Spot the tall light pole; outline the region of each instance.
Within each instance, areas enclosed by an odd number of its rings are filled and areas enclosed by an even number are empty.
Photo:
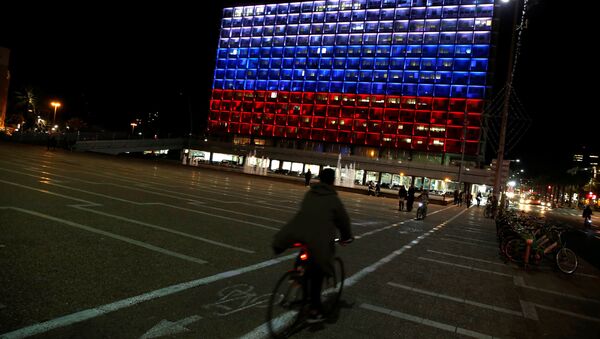
[[[61,107],[61,103],[59,102],[51,102],[51,106],[55,107],[54,108],[53,124],[51,125],[55,125],[56,114],[58,106],[59,107]]]
[[[514,1],[514,12],[513,21],[511,24],[511,36],[509,56],[507,72],[507,79],[505,87],[505,94],[502,113],[499,140],[498,155],[496,164],[496,168],[494,190],[494,195],[498,199],[502,187],[501,178],[501,171],[503,166],[505,142],[510,100],[510,96],[512,89],[512,83],[514,74],[513,70],[515,50],[514,52],[516,36],[516,31],[515,27],[518,19],[519,5],[518,1]],[[506,3],[509,0],[502,0]]]

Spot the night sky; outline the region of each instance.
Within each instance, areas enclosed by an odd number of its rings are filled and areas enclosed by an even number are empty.
[[[206,121],[218,36],[218,30],[222,7],[251,2],[235,1],[167,3],[152,6],[148,1],[137,6],[101,2],[82,5],[5,6],[0,24],[0,45],[11,49],[11,92],[28,85],[38,89],[42,107],[54,97],[65,105],[58,111],[64,120],[76,116],[108,129],[127,130],[133,118],[158,110],[165,134],[180,135],[190,132],[190,109],[192,113],[192,133],[200,134]],[[598,58],[579,46],[586,46],[586,35],[593,31],[584,27],[589,21],[566,21],[560,18],[565,13],[564,2],[538,0],[528,12],[528,19],[514,85],[532,124],[518,145],[506,158],[521,158],[523,166],[533,173],[543,170],[559,158],[567,161],[571,152],[582,145],[597,146],[599,133],[597,113],[590,102],[593,85],[583,85],[583,76],[596,72],[590,58]],[[498,83],[506,71],[501,58],[506,59],[506,39],[499,38]]]

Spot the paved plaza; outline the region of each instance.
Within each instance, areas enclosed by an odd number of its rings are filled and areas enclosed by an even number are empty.
[[[223,170],[190,167],[164,161],[80,153],[0,142],[0,338],[42,337],[49,338],[155,338],[166,336],[181,338],[267,338],[265,320],[267,300],[278,277],[292,266],[293,250],[274,257],[269,246],[274,233],[293,216],[306,189],[301,182],[288,182]],[[483,208],[431,205],[426,220],[414,221],[414,213],[397,212],[397,200],[347,192],[339,193],[351,217],[356,241],[337,252],[345,261],[347,278],[340,315],[322,324],[302,329],[294,338],[447,338],[464,337],[487,338],[597,338],[600,331],[600,271],[580,258],[579,269],[570,277],[559,272],[550,262],[528,272],[499,258],[493,221],[482,217]]]

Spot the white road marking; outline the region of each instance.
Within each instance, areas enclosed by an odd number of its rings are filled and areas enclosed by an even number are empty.
[[[472,266],[457,264],[449,262],[438,260],[422,257],[418,257],[419,260],[423,260],[437,263],[452,266],[470,270],[488,273],[507,277],[513,277],[513,275],[503,273],[489,270],[481,269]]]
[[[525,282],[523,277],[519,276],[514,276],[513,279],[514,285],[521,287],[546,293],[556,295],[573,299],[583,301],[589,302],[596,303],[600,304],[600,300],[593,299],[569,294],[556,291],[527,285]]]
[[[478,242],[483,244],[487,244],[491,246],[496,247],[497,246],[496,242],[495,242],[473,238],[460,236],[456,236],[445,234],[444,237],[448,237],[457,239],[462,240],[464,240]]]
[[[443,237],[438,239],[448,241],[450,241],[458,243],[470,245],[479,247],[488,248],[494,248],[497,246],[492,246],[488,245],[478,244],[470,242],[457,240],[455,239],[451,239]]]
[[[382,307],[364,303],[359,306],[359,307],[394,317],[404,320],[431,327],[453,333],[461,334],[467,336],[481,339],[486,338],[493,338],[495,337],[485,334],[465,329],[459,327],[438,322],[424,318],[393,310]]]
[[[294,253],[289,255],[269,260],[242,268],[224,272],[211,276],[170,286],[136,296],[114,302],[74,313],[40,323],[29,326],[7,333],[2,334],[0,337],[4,339],[23,338],[44,333],[54,329],[67,326],[101,316],[145,302],[182,292],[186,290],[243,274],[249,272],[271,266],[290,259],[295,258],[297,254]]]
[[[63,224],[76,228],[108,237],[125,242],[129,244],[137,246],[156,252],[188,261],[200,264],[205,264],[207,261],[161,248],[153,245],[142,242],[137,240],[101,230],[88,226],[67,220],[30,210],[17,207],[5,206],[0,206],[0,209],[11,209],[23,213],[35,216],[41,218],[54,221]]]
[[[480,262],[497,265],[501,266],[506,267],[506,265],[502,263],[495,262],[476,258],[466,256],[458,255],[440,251],[430,250],[426,250],[429,252],[443,255],[453,257],[461,258]]]
[[[154,326],[143,335],[139,339],[147,339],[156,338],[164,336],[173,336],[176,334],[183,332],[189,332],[189,328],[184,327],[199,320],[203,317],[195,315],[174,322],[164,319]]]

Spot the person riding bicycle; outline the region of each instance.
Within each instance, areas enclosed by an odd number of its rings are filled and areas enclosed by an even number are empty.
[[[416,200],[422,203],[417,210],[417,215],[421,214],[421,218],[425,217],[427,213],[427,207],[429,199],[428,191],[424,190],[421,195],[418,196]]]
[[[588,218],[589,220],[590,225],[591,223],[592,210],[589,204],[584,208],[582,215],[584,219],[584,226],[585,224],[587,227]]]
[[[319,175],[320,183],[312,185],[309,191],[305,194],[299,210],[293,218],[275,234],[272,246],[275,253],[279,254],[299,242],[306,246],[312,260],[306,273],[309,281],[310,308],[308,322],[317,322],[323,320],[321,298],[321,291],[323,280],[326,275],[333,275],[333,261],[335,253],[334,240],[337,236],[337,231],[339,231],[341,243],[348,243],[353,240],[350,219],[333,185],[335,177],[334,169],[326,168]]]

